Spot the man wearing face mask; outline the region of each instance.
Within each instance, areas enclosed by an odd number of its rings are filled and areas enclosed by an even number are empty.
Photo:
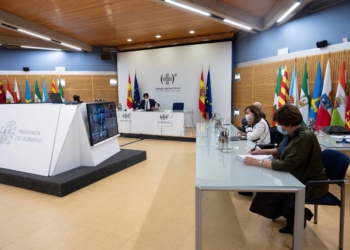
[[[155,109],[155,105],[158,104],[160,107],[159,103],[155,103],[157,102],[153,99],[150,99],[148,93],[144,93],[143,98],[144,96],[144,100],[141,101],[139,107],[137,108],[147,110],[153,110]]]
[[[292,105],[287,104],[279,108],[273,116],[273,120],[279,124],[277,130],[286,135],[284,139],[280,144],[278,148],[270,149],[262,149],[251,150],[251,154],[273,154],[278,160],[260,160],[250,157],[244,158],[244,163],[248,165],[264,167],[278,171],[289,172],[301,182],[305,184],[307,181],[328,180],[325,170],[323,167],[321,149],[318,141],[314,133],[307,128],[301,125],[302,120],[302,116],[298,108]],[[275,219],[281,216],[286,217],[286,226],[278,231],[282,233],[293,234],[294,220],[294,194],[274,193],[257,193],[250,208],[251,211],[270,219]],[[322,197],[328,193],[328,184],[308,184],[306,187],[305,200],[313,200]],[[311,220],[313,214],[309,209],[305,208],[304,228],[306,225],[306,220]]]

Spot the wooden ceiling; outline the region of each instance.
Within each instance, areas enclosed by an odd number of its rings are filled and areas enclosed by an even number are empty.
[[[212,17],[207,17],[175,7],[161,0],[84,0],[80,1],[72,0],[28,0],[24,1],[0,0],[0,10],[18,17],[20,21],[13,21],[15,27],[19,27],[15,22],[28,21],[29,25],[38,25],[42,27],[91,46],[107,46],[116,47],[120,50],[127,50],[150,47],[155,47],[231,38],[239,29]],[[216,0],[202,1],[210,4],[205,6],[198,0],[181,0],[177,2],[188,3],[193,6],[199,1],[199,8],[206,10],[213,5],[216,14],[220,8],[240,11],[244,15],[243,23],[250,19],[263,21],[264,18],[270,14],[278,4],[284,6],[281,2],[292,2],[297,0]],[[31,36],[0,26],[0,42],[2,37],[12,38],[33,39]],[[189,34],[189,30],[194,30],[196,34]],[[7,22],[2,20],[0,14],[0,23]],[[132,39],[132,42],[127,42],[127,39]],[[161,35],[159,39],[154,36]],[[228,16],[227,12],[222,14]]]

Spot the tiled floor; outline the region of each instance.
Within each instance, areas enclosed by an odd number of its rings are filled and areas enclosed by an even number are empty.
[[[129,149],[147,150],[147,160],[65,197],[60,198],[0,184],[0,249],[11,250],[38,250],[85,249],[149,250],[194,249],[195,244],[194,215],[195,206],[194,197],[195,175],[195,143],[151,140],[142,140],[122,147]],[[203,249],[217,250],[234,249],[245,249],[249,250],[260,249],[292,249],[292,236],[278,233],[278,229],[284,225],[284,221],[280,219],[274,222],[249,212],[251,198],[238,195],[236,192],[205,192],[203,208]],[[320,218],[318,226],[309,221],[305,233],[304,249],[337,249],[338,241],[339,209],[335,207],[319,207]],[[346,211],[346,219],[344,249],[350,249],[350,211],[349,204]],[[120,137],[119,141],[122,145],[137,140]],[[347,199],[350,203],[350,186],[347,185]],[[338,188],[332,186],[332,191],[336,192]],[[346,177],[350,179],[349,172]]]

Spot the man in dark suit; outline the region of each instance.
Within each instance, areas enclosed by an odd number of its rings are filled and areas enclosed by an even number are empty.
[[[153,110],[155,109],[156,101],[153,99],[149,99],[149,97],[148,93],[143,94],[144,100],[142,100],[139,106],[139,109],[151,110],[149,109]]]

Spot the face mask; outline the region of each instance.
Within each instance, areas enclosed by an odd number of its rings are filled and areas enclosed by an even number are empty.
[[[148,97],[143,98],[146,100],[148,100]]]
[[[287,135],[287,132],[282,130],[282,126],[281,125],[277,125],[277,128],[278,132],[284,135]]]
[[[250,114],[246,114],[245,117],[246,120],[249,121],[251,116]]]

